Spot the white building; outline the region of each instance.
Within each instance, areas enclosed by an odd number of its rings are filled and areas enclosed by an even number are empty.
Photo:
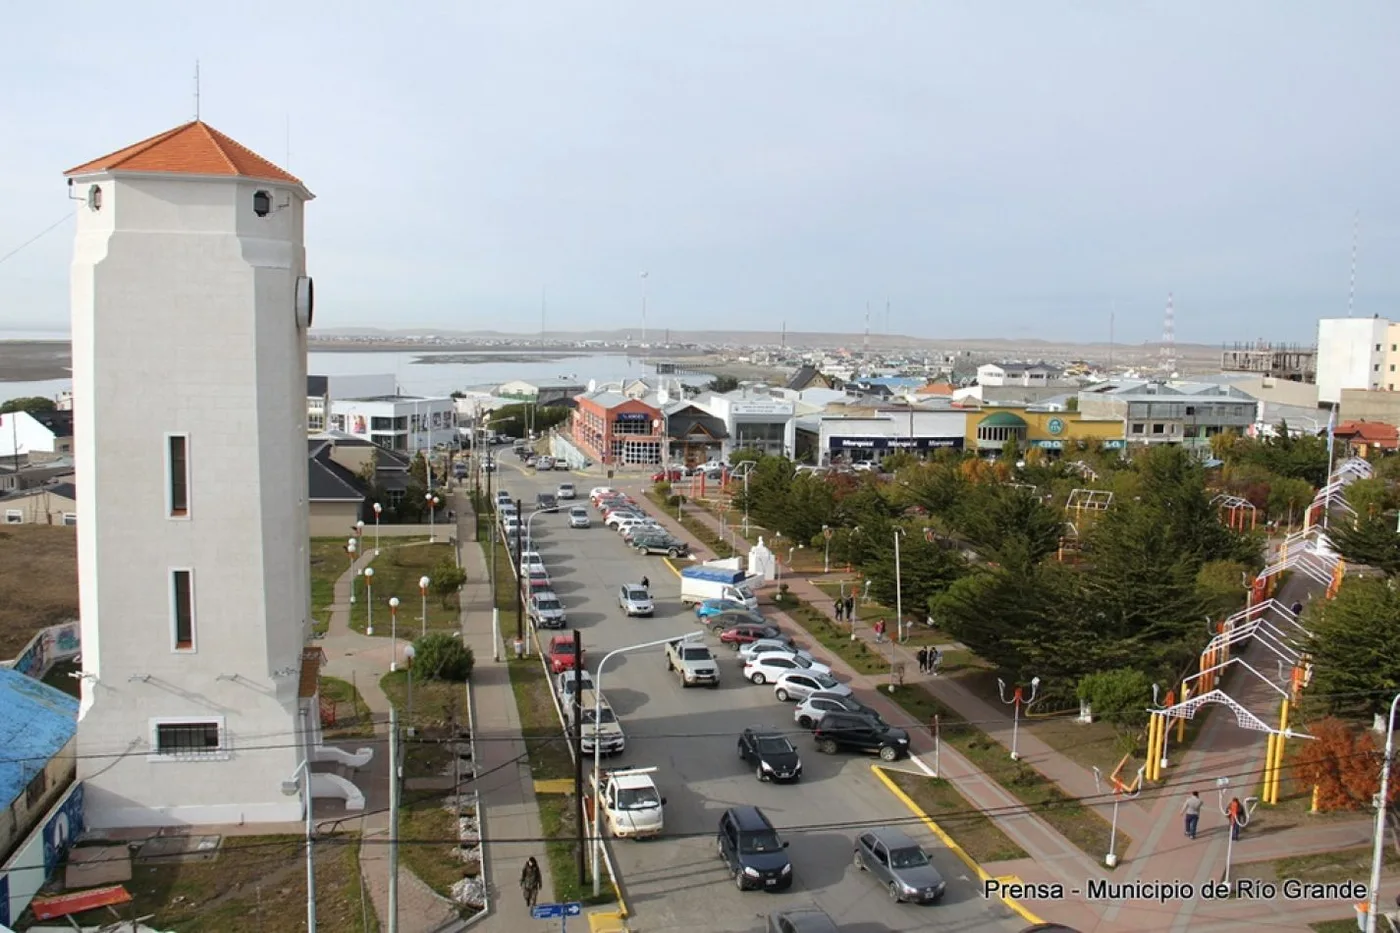
[[[847,415],[839,414],[815,415],[803,417],[804,430],[809,436],[814,460],[821,466],[835,462],[879,461],[893,452],[907,452],[922,456],[941,449],[963,450],[966,433],[967,413],[963,411],[933,411],[910,407],[898,407]]]
[[[977,368],[977,382],[984,386],[998,386],[1041,387],[1058,385],[1062,378],[1062,372],[1059,368],[1043,363],[1019,363],[1004,362],[983,364]]]
[[[71,410],[47,410],[32,414],[26,411],[9,412],[0,415],[0,458],[28,457],[32,461],[49,459],[73,453],[73,414]]]
[[[299,180],[197,120],[68,171],[77,216],[71,288],[75,439],[83,674],[78,730],[78,778],[85,783],[88,828],[295,821],[304,814],[300,797],[283,791],[303,760],[335,759],[337,750],[319,749],[316,684],[320,653],[302,650],[310,633],[306,429],[306,332],[314,309],[303,244],[304,205],[312,196]],[[335,775],[314,775],[312,793],[349,783]]]
[[[724,394],[703,394],[692,403],[723,422],[727,437],[722,440],[722,455],[726,460],[731,452],[738,449],[751,449],[769,454],[793,457],[796,437],[795,404],[793,400],[746,387]]]
[[[1392,323],[1382,317],[1366,318],[1324,318],[1319,320],[1316,382],[1319,402],[1330,405],[1340,405],[1342,389],[1376,390],[1386,387],[1383,369],[1386,363],[1388,332]]]
[[[455,446],[458,438],[456,400],[450,397],[425,397],[391,394],[341,399],[333,398],[331,402],[330,429],[365,438],[380,446],[393,450],[410,452],[442,445]]]
[[[397,392],[397,382],[394,374],[310,375],[307,379],[307,420],[308,432],[313,434],[326,430],[332,400],[337,399],[392,395]]]

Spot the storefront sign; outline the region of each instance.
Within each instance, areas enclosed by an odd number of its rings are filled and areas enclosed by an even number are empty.
[[[789,403],[767,402],[746,402],[742,403],[730,403],[730,413],[734,415],[791,415],[794,407]]]
[[[614,415],[615,421],[624,422],[640,422],[652,420],[652,416],[648,413],[644,412],[621,412]]]
[[[1126,440],[1122,439],[1110,439],[1103,441],[1102,445],[1104,449],[1124,449],[1126,446]]]
[[[913,437],[851,436],[834,436],[829,439],[829,451],[848,450],[920,450],[943,449],[963,449],[964,437]]]
[[[1048,433],[1058,436],[1064,432],[1065,428],[1065,422],[1059,418],[1050,418],[1046,425]]]
[[[1031,442],[1032,446],[1044,449],[1058,450],[1063,449],[1063,441],[1057,440],[1035,440]]]

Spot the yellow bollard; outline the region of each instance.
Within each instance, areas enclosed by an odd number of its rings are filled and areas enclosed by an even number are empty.
[[[1262,786],[1260,794],[1261,800],[1265,803],[1271,803],[1269,796],[1269,790],[1271,783],[1272,766],[1274,760],[1276,740],[1277,736],[1271,732],[1268,736],[1266,748],[1266,756],[1262,776]]]
[[[1167,721],[1165,716],[1157,713],[1154,717],[1156,721],[1155,738],[1151,752],[1151,757],[1149,762],[1153,781],[1160,781],[1162,777],[1160,763],[1162,756]]]
[[[1184,743],[1186,722],[1185,718],[1183,717],[1177,719],[1177,743]],[[1185,703],[1190,696],[1190,691],[1186,683],[1183,681],[1180,693],[1181,702]]]
[[[1147,730],[1147,738],[1145,755],[1146,759],[1144,775],[1146,780],[1155,782],[1155,772],[1153,767],[1154,755],[1156,748],[1156,733],[1158,722],[1158,716],[1154,713],[1150,713]]]
[[[1279,735],[1276,742],[1274,767],[1272,772],[1271,797],[1270,803],[1277,805],[1280,799],[1281,785],[1281,779],[1286,749],[1288,724],[1291,704],[1286,697],[1281,704]]]
[[[1320,785],[1314,785],[1312,791],[1310,809],[1310,813],[1318,813],[1320,790]]]

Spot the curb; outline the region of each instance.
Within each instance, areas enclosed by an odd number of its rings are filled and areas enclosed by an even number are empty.
[[[947,848],[955,854],[972,870],[979,880],[984,883],[997,880],[982,868],[980,864],[974,859],[914,801],[893,782],[886,773],[886,769],[879,765],[871,765],[871,770],[884,785],[888,791],[904,804]],[[1035,925],[1046,922],[1011,897],[1000,897],[1004,904],[1030,924]]]

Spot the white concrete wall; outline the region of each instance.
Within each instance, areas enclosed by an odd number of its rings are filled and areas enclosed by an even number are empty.
[[[1317,368],[1318,400],[1327,404],[1340,404],[1342,389],[1376,389],[1384,387],[1386,373],[1382,372],[1387,357],[1389,321],[1381,318],[1325,318],[1319,320]]]
[[[79,205],[72,279],[74,393],[86,401],[76,412],[81,618],[85,681],[79,725],[79,778],[87,782],[88,825],[99,827],[281,821],[299,818],[300,804],[280,790],[298,764],[296,676],[274,676],[274,672],[298,667],[309,611],[306,427],[306,343],[294,320],[294,282],[304,269],[302,193],[287,186],[223,178],[101,175],[75,184],[102,183],[105,202],[98,213]],[[182,760],[154,754],[154,720],[165,717],[223,723],[223,750],[216,760]],[[166,433],[189,436],[190,508],[186,518],[168,516]],[[193,571],[195,650],[174,648],[170,573],[175,567]],[[271,192],[274,212],[260,219],[251,210],[255,190]]]

